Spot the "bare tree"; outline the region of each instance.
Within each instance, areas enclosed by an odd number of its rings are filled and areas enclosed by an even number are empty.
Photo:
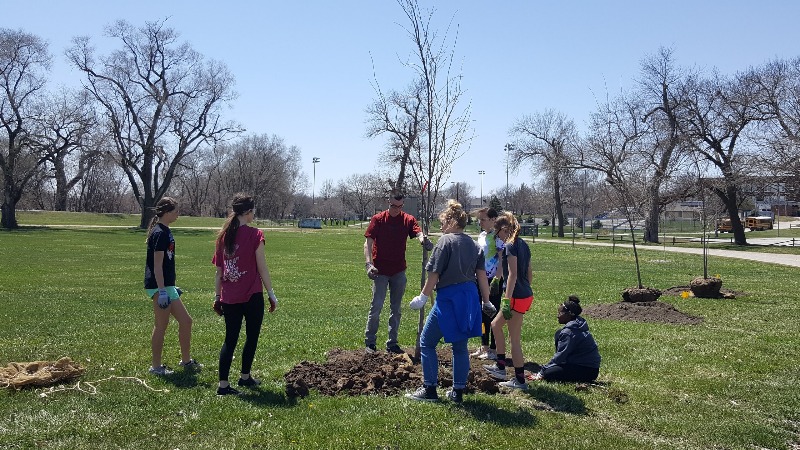
[[[683,130],[690,139],[693,152],[700,158],[711,163],[722,177],[715,181],[710,175],[705,177],[708,181],[707,185],[725,204],[731,223],[735,243],[739,245],[747,245],[743,224],[738,216],[739,196],[739,186],[748,170],[748,147],[741,144],[745,129],[754,122],[764,119],[764,114],[757,109],[757,86],[752,72],[744,72],[727,79],[716,73],[710,78],[702,80],[692,90],[693,94],[689,102],[686,120],[682,124]]]
[[[789,60],[773,60],[755,72],[754,80],[759,88],[758,107],[765,119],[760,125],[761,143],[764,150],[760,155],[761,164],[771,172],[789,178],[800,179],[800,56]]]
[[[563,114],[550,109],[544,112],[524,116],[513,125],[510,131],[510,135],[515,138],[516,142],[510,155],[515,165],[527,163],[537,166],[547,174],[552,182],[552,192],[558,224],[558,237],[564,237],[564,217],[561,185],[564,180],[573,169],[570,156],[570,152],[577,140],[574,122]]]
[[[340,182],[338,190],[344,194],[343,201],[345,205],[355,211],[361,220],[366,220],[375,212],[376,200],[381,200],[386,190],[382,180],[377,175],[371,174],[352,174]]]
[[[661,47],[656,54],[646,57],[642,62],[637,101],[643,102],[645,112],[642,120],[648,122],[649,126],[643,138],[644,143],[642,147],[643,156],[649,159],[647,186],[649,204],[645,221],[644,241],[658,242],[660,212],[664,205],[661,198],[662,188],[672,172],[681,166],[681,158],[686,155],[683,135],[679,126],[681,113],[685,111],[689,95],[687,85],[692,78],[691,74],[684,74],[675,66],[672,49]]]
[[[52,177],[55,181],[54,210],[66,212],[69,193],[85,175],[92,165],[98,162],[101,156],[100,141],[105,137],[98,134],[97,120],[90,95],[86,91],[73,92],[62,90],[61,92],[50,97],[37,119],[37,132],[34,138],[43,152],[43,158],[52,169]]]
[[[622,97],[604,105],[592,117],[588,134],[583,143],[577,146],[579,166],[604,174],[606,182],[610,185],[619,205],[627,220],[633,246],[638,288],[643,288],[641,273],[634,231],[635,221],[641,217],[648,199],[643,187],[647,185],[646,179],[650,162],[641,156],[641,141],[644,134],[641,105],[637,102],[631,102]]]
[[[0,142],[0,167],[3,173],[3,198],[1,207],[2,217],[0,223],[3,228],[12,229],[18,226],[16,218],[16,204],[20,199],[27,183],[36,173],[42,164],[41,149],[30,137],[33,131],[36,107],[45,86],[51,60],[47,45],[40,37],[18,30],[0,28],[0,108],[0,127],[3,133]]]
[[[186,43],[178,44],[178,34],[163,22],[148,22],[144,27],[136,28],[124,21],[118,21],[105,29],[107,35],[118,40],[122,47],[106,56],[96,58],[88,36],[75,38],[67,55],[72,64],[86,76],[86,88],[99,102],[107,118],[114,142],[117,161],[122,168],[142,209],[140,227],[146,227],[153,214],[152,208],[169,189],[181,161],[203,145],[214,142],[240,130],[236,125],[222,122],[221,107],[235,97],[232,87],[235,81],[225,65],[216,61],[207,61]]]

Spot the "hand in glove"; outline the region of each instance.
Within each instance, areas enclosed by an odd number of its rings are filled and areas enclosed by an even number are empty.
[[[158,300],[157,298],[158,305],[161,309],[165,309],[169,307],[171,301],[168,294],[166,289],[162,288],[158,290]]]
[[[490,294],[494,296],[499,294],[500,293],[501,285],[501,279],[497,277],[493,277],[490,284]]]
[[[218,316],[222,316],[223,315],[222,304],[219,295],[216,295],[213,303],[212,308],[214,311]]]
[[[421,294],[413,298],[409,305],[412,310],[419,310],[423,308],[428,301],[429,297],[423,293],[419,293]]]
[[[427,236],[425,236],[422,242],[422,244],[423,248],[427,251],[431,251],[434,247],[434,245],[432,241],[431,242]]]
[[[504,297],[501,301],[501,310],[504,318],[507,320],[511,319],[512,315],[511,309],[510,306],[510,301],[508,298]]]
[[[373,263],[367,262],[365,265],[365,269],[368,277],[372,280],[373,280],[377,279],[378,275],[378,269],[375,267]]]
[[[487,301],[482,303],[482,313],[489,317],[493,317],[497,312],[497,310],[494,306],[494,305]]]
[[[274,312],[277,307],[278,301],[273,289],[269,289],[268,292],[268,298],[270,303],[269,312]]]

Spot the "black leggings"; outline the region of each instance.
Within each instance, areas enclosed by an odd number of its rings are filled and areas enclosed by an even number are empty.
[[[481,337],[481,342],[484,347],[488,345],[491,350],[496,349],[495,337],[492,331],[491,324],[496,314],[491,316],[484,314],[482,314],[483,329],[485,330]],[[499,293],[495,295],[490,294],[489,300],[494,305],[498,312],[499,312],[502,295],[503,294]]]
[[[230,304],[222,303],[223,315],[225,322],[225,340],[221,349],[219,359],[219,380],[227,382],[235,350],[239,337],[243,319],[245,320],[245,330],[246,338],[242,354],[242,373],[250,373],[256,350],[264,314],[265,306],[263,292],[259,292],[252,295],[246,303]]]
[[[561,365],[555,365],[541,371],[543,379],[547,381],[583,382],[590,382],[596,380],[599,373],[599,368],[595,368],[571,364],[563,364]]]

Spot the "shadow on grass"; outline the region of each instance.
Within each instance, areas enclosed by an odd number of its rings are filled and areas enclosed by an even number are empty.
[[[505,409],[480,401],[470,399],[466,396],[461,408],[471,415],[477,420],[483,422],[491,422],[500,426],[513,427],[534,427],[537,423],[537,419],[529,410],[519,407],[512,409]]]
[[[269,390],[266,390],[262,387],[252,389],[241,389],[242,395],[238,397],[241,400],[257,406],[288,407],[293,407],[297,405],[297,399],[292,397],[287,397],[283,391],[277,392]]]
[[[588,412],[583,401],[578,397],[560,391],[551,386],[541,383],[528,383],[528,389],[524,392],[527,396],[534,400],[534,407],[537,409],[582,415]]]

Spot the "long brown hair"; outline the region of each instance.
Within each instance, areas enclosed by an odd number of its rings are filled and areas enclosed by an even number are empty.
[[[235,245],[237,232],[240,225],[238,216],[246,213],[254,208],[254,201],[252,197],[242,193],[236,193],[232,200],[228,216],[222,228],[218,234],[216,241],[217,246],[223,245],[226,255],[233,255],[235,251]]]
[[[505,228],[509,231],[509,235],[505,242],[510,243],[514,241],[517,237],[520,230],[520,226],[518,222],[512,213],[505,211],[500,214],[497,219],[494,225],[495,232],[498,232],[500,229]]]
[[[160,218],[166,213],[172,211],[176,209],[178,204],[174,198],[164,196],[156,204],[156,206],[152,208],[155,212],[155,214],[152,218],[148,227],[145,243],[148,241],[153,229]]]

